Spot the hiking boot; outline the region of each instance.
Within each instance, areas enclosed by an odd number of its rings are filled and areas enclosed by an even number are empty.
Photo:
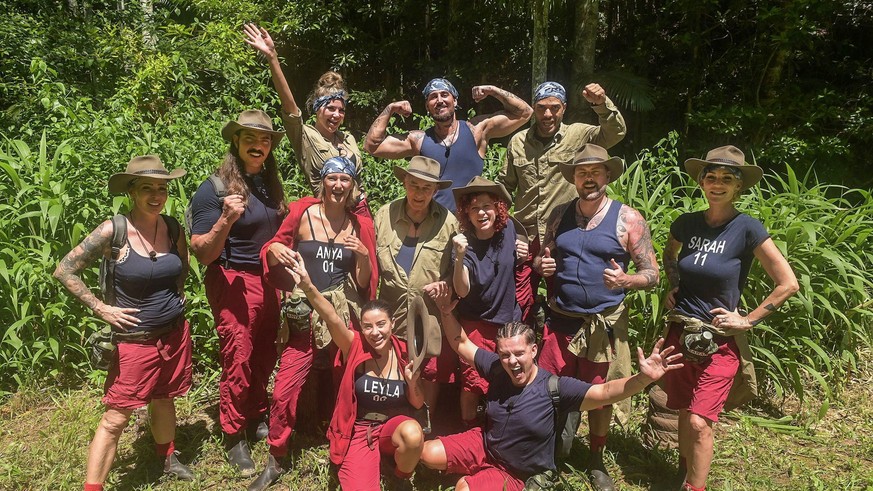
[[[277,460],[273,455],[269,455],[267,463],[264,470],[261,473],[248,487],[248,491],[262,491],[268,488],[279,479],[284,470],[279,464]]]
[[[267,437],[269,432],[269,428],[265,420],[260,420],[249,425],[246,430],[246,439],[251,442],[258,442],[263,440]]]
[[[603,462],[603,456],[602,452],[594,452],[589,459],[587,474],[590,480],[592,487],[597,491],[614,491],[615,489],[613,480],[608,473]]]
[[[195,477],[190,468],[180,462],[177,457],[180,452],[175,451],[166,457],[164,464],[163,474],[173,476],[177,479],[187,481],[193,481]]]
[[[252,461],[250,449],[247,440],[244,438],[239,438],[237,442],[230,447],[227,452],[227,459],[229,464],[238,470],[243,477],[249,477],[255,474],[256,470],[253,461]]]

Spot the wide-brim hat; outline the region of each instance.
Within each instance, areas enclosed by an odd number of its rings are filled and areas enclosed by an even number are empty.
[[[481,176],[475,176],[464,186],[451,189],[457,204],[459,204],[462,196],[469,194],[491,193],[497,196],[509,205],[513,203],[510,195],[506,189],[502,184],[491,181]]]
[[[274,130],[271,118],[264,111],[258,110],[246,110],[241,113],[236,121],[230,121],[225,124],[221,131],[222,138],[229,142],[233,142],[233,135],[243,129],[249,129],[264,132],[271,134],[272,140],[271,149],[275,148],[285,134],[285,131],[278,130]]]
[[[436,160],[422,156],[415,156],[410,159],[408,167],[405,169],[399,166],[394,166],[393,170],[396,177],[403,183],[406,176],[410,175],[428,182],[432,182],[437,184],[438,189],[444,189],[449,188],[452,184],[452,180],[440,180],[440,164]]]
[[[763,169],[758,166],[746,163],[744,153],[736,147],[731,145],[727,145],[710,150],[707,154],[705,159],[696,159],[694,158],[686,160],[684,165],[686,170],[695,181],[699,181],[701,171],[710,165],[722,166],[736,169],[742,174],[742,185],[740,189],[741,192],[749,189],[759,182],[763,175]]]
[[[618,157],[610,157],[604,148],[594,144],[589,143],[582,146],[576,153],[574,157],[571,161],[564,163],[560,163],[560,169],[564,178],[571,183],[575,183],[574,176],[575,168],[580,165],[597,164],[603,164],[609,172],[610,176],[608,183],[613,182],[619,178],[624,171],[624,162]]]
[[[410,303],[407,315],[407,338],[409,357],[413,364],[412,371],[418,371],[426,358],[440,356],[442,344],[442,330],[437,319],[430,314],[425,298],[417,294]]]
[[[144,177],[167,180],[167,181],[181,177],[185,175],[186,171],[181,168],[177,168],[171,171],[167,170],[157,155],[136,156],[129,161],[125,171],[114,174],[109,178],[108,184],[109,194],[122,194],[127,192],[130,182],[135,179]]]

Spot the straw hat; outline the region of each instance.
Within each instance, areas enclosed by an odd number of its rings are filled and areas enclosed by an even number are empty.
[[[109,179],[108,184],[109,194],[122,194],[127,192],[130,182],[136,178],[145,177],[167,180],[167,181],[181,177],[185,175],[186,171],[181,168],[177,168],[172,171],[166,169],[157,155],[136,156],[129,161],[124,172],[113,174]]]
[[[758,166],[749,164],[745,162],[744,153],[735,146],[729,145],[713,149],[708,152],[705,159],[687,159],[684,165],[687,172],[697,181],[699,181],[700,173],[708,166],[712,165],[733,168],[739,171],[742,176],[742,185],[739,192],[748,190],[760,181],[763,175],[763,169]]]
[[[574,176],[575,168],[580,165],[594,164],[599,163],[605,165],[610,174],[609,183],[613,182],[619,178],[624,170],[624,162],[618,157],[610,157],[604,148],[594,144],[589,143],[582,146],[576,153],[572,161],[560,164],[561,172],[565,179],[571,183],[575,183]]]
[[[451,180],[440,180],[440,164],[436,160],[422,156],[415,156],[410,159],[408,170],[396,165],[393,169],[395,175],[402,183],[407,175],[415,177],[428,182],[432,182],[437,184],[438,189],[444,189],[449,188],[452,184]]]
[[[247,110],[239,114],[237,121],[230,121],[225,124],[221,131],[222,137],[229,142],[233,142],[233,135],[243,129],[250,129],[270,133],[272,138],[271,150],[275,148],[281,140],[285,133],[284,131],[277,131],[273,130],[272,120],[264,111],[258,110]]]

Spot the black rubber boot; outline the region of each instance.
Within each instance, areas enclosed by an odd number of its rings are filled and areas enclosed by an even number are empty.
[[[592,487],[597,491],[614,491],[615,489],[613,480],[607,471],[603,462],[603,453],[602,451],[592,453],[588,465],[588,476],[591,482]]]
[[[268,425],[265,420],[261,420],[250,424],[246,430],[246,439],[251,442],[258,442],[263,440],[268,437],[269,429]]]
[[[256,473],[256,469],[252,460],[249,446],[247,440],[241,435],[230,436],[226,434],[228,447],[227,454],[227,459],[229,464],[238,470],[243,477],[250,477]]]
[[[180,462],[177,457],[180,452],[176,451],[167,456],[164,463],[163,474],[173,476],[177,479],[187,481],[192,481],[196,478],[190,468]]]
[[[248,487],[248,491],[262,491],[268,488],[279,479],[284,470],[273,455],[269,455],[267,463],[264,470],[261,473]]]

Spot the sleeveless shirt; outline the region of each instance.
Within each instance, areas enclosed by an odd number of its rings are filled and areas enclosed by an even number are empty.
[[[452,189],[467,185],[472,178],[482,174],[484,167],[484,162],[479,153],[473,134],[466,121],[458,120],[458,136],[454,143],[447,147],[441,144],[436,136],[434,127],[428,128],[425,133],[420,152],[422,156],[432,158],[440,163],[440,179],[453,181],[451,187],[443,190],[438,190],[434,196],[434,200],[445,207],[453,213],[456,211],[456,205]]]

